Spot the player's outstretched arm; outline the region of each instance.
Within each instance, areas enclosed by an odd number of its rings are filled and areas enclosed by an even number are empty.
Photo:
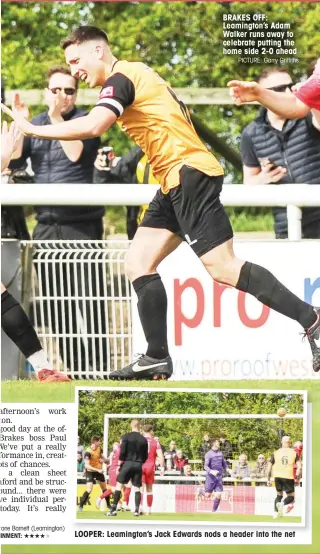
[[[307,115],[310,110],[308,106],[299,100],[294,94],[290,95],[277,92],[262,88],[258,83],[254,82],[236,81],[234,80],[227,83],[227,86],[230,87],[232,96],[235,104],[239,105],[243,103],[257,101],[275,113],[287,119],[294,119],[301,118]]]
[[[90,138],[102,135],[117,119],[116,115],[110,110],[105,107],[95,106],[88,115],[53,125],[47,125],[41,126],[35,125],[27,121],[20,113],[15,110],[11,110],[2,104],[1,105],[2,110],[12,117],[24,134],[30,137],[57,140],[72,140]]]
[[[258,83],[253,81],[251,82],[233,80],[226,83],[230,90],[231,95],[235,104],[240,105],[243,103],[249,102],[260,101],[259,96],[261,88]]]
[[[1,134],[1,172],[5,170],[8,166],[14,152],[18,146],[21,139],[21,132],[15,122],[11,123],[10,128],[5,120],[4,121],[2,125]]]

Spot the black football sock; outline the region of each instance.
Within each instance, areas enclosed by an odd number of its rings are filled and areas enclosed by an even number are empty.
[[[284,505],[286,505],[290,504],[294,502],[294,496],[290,496],[290,495],[286,497],[284,501]]]
[[[80,500],[80,502],[79,506],[82,507],[85,505],[89,498],[90,495],[91,494],[86,491],[85,491]]]
[[[117,507],[118,504],[121,496],[121,490],[116,490],[113,495],[113,503],[111,507],[112,512],[113,511],[116,511]]]
[[[2,328],[7,335],[16,345],[25,357],[27,358],[43,349],[36,332],[32,326],[30,321],[20,304],[17,301],[8,291],[4,291],[1,295],[1,320]]]
[[[282,497],[281,495],[277,495],[277,497],[276,497],[274,505],[275,511],[279,511],[277,509],[277,504],[281,502],[282,501]]]
[[[140,491],[136,491],[135,494],[135,511],[138,512],[139,512],[140,505],[141,499],[141,493]]]
[[[236,288],[241,291],[250,293],[257,298],[260,302],[282,314],[300,323],[305,330],[314,324],[317,317],[313,307],[300,299],[275,278],[271,272],[260,266],[249,262],[245,262],[241,269],[239,279]]]
[[[140,277],[134,280],[132,284],[138,297],[138,309],[141,322],[148,345],[146,354],[151,357],[159,359],[165,358],[169,355],[167,339],[167,295],[161,279],[158,274],[153,274]]]

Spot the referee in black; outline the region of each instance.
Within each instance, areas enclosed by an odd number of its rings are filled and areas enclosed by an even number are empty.
[[[117,478],[116,489],[113,496],[113,501],[108,516],[117,516],[116,509],[121,496],[122,487],[131,480],[132,484],[132,489],[135,493],[135,509],[134,516],[139,516],[139,510],[141,498],[141,494],[140,489],[142,485],[142,466],[147,459],[148,455],[148,442],[140,433],[140,421],[136,419],[132,419],[131,424],[132,432],[125,434],[122,439],[121,443],[118,467],[119,474]]]

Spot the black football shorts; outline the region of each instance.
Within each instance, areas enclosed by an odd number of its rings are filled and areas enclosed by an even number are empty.
[[[275,477],[275,487],[277,492],[284,492],[289,495],[289,494],[294,492],[295,488],[294,481],[294,479],[280,478]]]
[[[142,464],[139,462],[135,462],[125,461],[122,465],[119,473],[117,477],[117,482],[123,484],[127,484],[131,480],[133,486],[140,488],[142,485]]]
[[[159,189],[150,204],[140,225],[146,227],[166,229],[183,237],[199,257],[233,237],[233,231],[228,217],[220,200],[220,194],[223,182],[223,176],[209,176],[196,169],[185,165],[180,169],[180,185],[170,190],[166,195]]]

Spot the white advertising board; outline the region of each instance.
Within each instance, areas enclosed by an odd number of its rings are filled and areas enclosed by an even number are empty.
[[[213,281],[189,246],[184,243],[161,263],[158,269],[166,288],[168,299],[168,343],[174,366],[173,380],[279,379],[301,379],[320,378],[313,372],[310,347],[307,340],[303,341],[300,334],[303,330],[298,323],[266,307],[252,296]],[[287,287],[302,299],[316,306],[320,304],[320,241],[291,242],[287,241],[240,241],[235,243],[234,249],[238,257],[266,267]],[[134,298],[133,305],[133,352],[145,352],[146,344]]]

